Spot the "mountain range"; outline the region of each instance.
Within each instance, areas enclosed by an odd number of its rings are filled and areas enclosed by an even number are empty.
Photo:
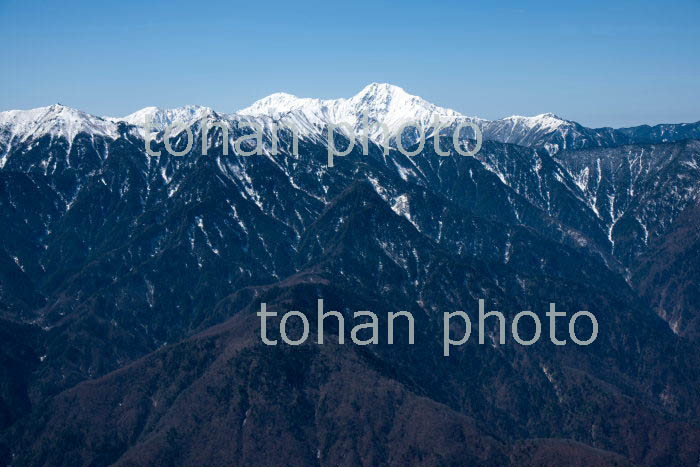
[[[695,465],[700,461],[700,317],[697,309],[700,274],[700,123],[592,129],[550,114],[488,121],[440,108],[393,85],[372,83],[350,99],[320,100],[275,93],[232,115],[195,105],[176,109],[145,108],[125,117],[99,117],[60,105],[0,113],[0,215],[3,222],[0,266],[0,460],[7,465],[403,465]],[[352,346],[338,344],[266,347],[259,341],[259,306],[284,313],[292,305],[313,317],[317,297],[349,317],[358,308],[377,312],[384,323],[387,311],[409,310],[416,318],[416,344]],[[545,313],[551,301],[562,311],[591,310],[600,322],[600,336],[590,347],[555,346],[546,341],[529,347],[498,343],[496,322],[489,323],[490,345],[466,344],[446,359],[441,353],[442,311],[474,310],[479,299],[510,317],[521,309],[537,312],[548,334]],[[416,120],[431,140],[450,136],[431,127],[436,116],[479,125],[485,142],[473,157],[439,155],[430,143],[416,157],[407,157],[385,140],[383,132],[371,130],[368,155],[357,146],[331,168],[326,163],[328,124],[346,122],[360,134],[363,120],[397,129],[407,120]],[[250,131],[246,123],[294,122],[301,130],[298,155],[293,155],[291,134],[281,134],[278,155],[245,156],[223,154],[223,130],[214,127],[205,135],[209,154],[201,154],[201,132],[194,131],[193,151],[179,158],[166,154],[162,130],[176,121],[198,128],[204,115],[225,123],[232,141]],[[143,122],[152,120],[158,158],[145,154]],[[175,148],[186,148],[185,133],[172,137]]]

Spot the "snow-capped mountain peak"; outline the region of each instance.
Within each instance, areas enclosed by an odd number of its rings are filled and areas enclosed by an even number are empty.
[[[57,137],[65,137],[68,141],[72,141],[78,133],[83,132],[92,135],[98,135],[116,138],[118,134],[116,125],[110,120],[96,116],[59,104],[27,110],[13,110],[0,112],[0,132],[8,134],[8,140],[12,140],[16,137],[23,141],[30,137],[40,137],[47,134]]]
[[[320,99],[306,98],[300,98],[292,94],[281,92],[277,92],[258,100],[248,107],[240,110],[236,113],[243,115],[255,116],[266,115],[274,118],[278,118],[289,111],[301,109],[305,107],[318,106],[322,102]]]
[[[501,119],[504,121],[511,122],[516,125],[521,125],[531,129],[535,128],[555,130],[564,125],[572,123],[560,117],[553,113],[545,113],[530,117],[515,115]]]
[[[437,106],[420,97],[407,93],[403,88],[385,83],[372,83],[347,101],[352,112],[357,116],[367,115],[372,120],[382,121],[391,127],[407,121],[417,120],[421,123],[430,124],[435,116],[445,119],[447,123],[459,118],[469,118],[451,109]]]
[[[296,123],[301,122],[300,127],[324,127],[329,124],[339,124],[344,123],[350,125],[357,134],[365,134],[364,122],[365,117],[369,126],[369,137],[380,143],[384,138],[384,131],[378,124],[385,124],[393,135],[404,123],[417,121],[422,128],[431,128],[436,115],[448,125],[459,119],[480,120],[465,116],[453,110],[437,106],[419,97],[408,93],[400,87],[385,83],[371,83],[351,98],[327,99],[301,98],[285,93],[276,93],[259,100],[250,106],[239,111],[238,115],[259,116],[267,116],[277,119],[289,119]]]
[[[568,134],[575,138],[577,129],[575,123],[564,119],[552,113],[544,113],[530,117],[516,115],[486,122],[482,126],[484,138],[497,141],[522,145],[539,145],[540,141],[551,139],[550,135],[559,134],[564,141]],[[566,147],[566,143],[562,141],[562,147]]]
[[[133,113],[123,117],[105,117],[114,122],[122,121],[139,127],[143,127],[149,118],[151,122],[154,130],[160,131],[174,123],[182,123],[189,125],[200,120],[205,116],[215,114],[211,108],[197,105],[187,105],[182,107],[170,109],[165,109],[152,106],[146,107]]]
[[[379,109],[383,108],[388,111],[393,108],[408,104],[423,106],[432,105],[420,97],[409,94],[401,87],[385,83],[371,83],[350,99],[354,106],[366,106],[373,109]]]

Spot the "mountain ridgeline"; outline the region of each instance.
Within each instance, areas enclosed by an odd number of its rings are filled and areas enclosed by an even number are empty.
[[[351,99],[320,100],[275,93],[232,115],[197,106],[168,110],[150,107],[123,118],[97,117],[63,106],[0,113],[0,335],[0,460],[7,465],[558,465],[696,465],[700,459],[700,246],[700,123],[592,129],[550,114],[488,121],[435,106],[394,86],[372,83]],[[383,323],[389,311],[409,310],[416,319],[415,345],[409,345],[399,329],[395,345],[347,346],[330,337],[324,345],[266,346],[259,341],[259,303],[281,314],[293,307],[314,318],[317,298],[350,318],[356,309],[371,309]],[[464,310],[473,315],[481,299],[510,318],[521,309],[537,312],[547,335],[549,302],[569,315],[584,309],[597,315],[600,335],[591,346],[554,346],[547,339],[528,348],[498,341],[498,321],[487,321],[488,344],[454,347],[449,358],[441,355],[442,312]],[[409,158],[393,147],[385,154],[383,133],[370,131],[367,156],[359,145],[328,168],[326,125],[345,121],[359,133],[363,119],[394,129],[410,118],[426,131],[429,140],[420,154]],[[206,132],[207,155],[201,154],[202,131],[193,131],[193,151],[177,158],[164,151],[163,129],[178,121],[198,130],[205,115],[225,124],[230,142],[250,132],[251,121],[265,130],[263,156],[224,155],[222,128]],[[485,138],[480,152],[469,158],[449,149],[450,134],[431,131],[435,116],[478,124]],[[297,156],[290,133],[281,133],[278,154],[270,154],[272,123],[291,120],[300,130]],[[143,121],[153,122],[155,158],[145,153]],[[437,154],[432,140],[444,137],[448,157]],[[185,132],[172,138],[174,148],[186,148]]]

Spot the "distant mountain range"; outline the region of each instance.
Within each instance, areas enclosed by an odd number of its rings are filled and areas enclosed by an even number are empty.
[[[0,461],[16,465],[560,465],[564,460],[582,465],[697,465],[700,453],[700,320],[697,308],[700,279],[700,123],[592,129],[550,114],[488,121],[435,106],[392,85],[374,83],[350,99],[320,100],[275,93],[232,115],[197,106],[169,110],[148,107],[126,117],[97,117],[61,105],[0,113],[0,335]],[[508,316],[525,309],[543,315],[551,301],[570,314],[585,308],[598,316],[601,336],[589,347],[538,345],[464,345],[446,359],[440,349],[442,311],[474,310],[479,298]],[[360,307],[382,315],[399,307],[411,311],[417,319],[415,345],[265,347],[260,343],[257,311],[264,300],[269,310],[314,312],[317,297],[349,317]],[[345,121],[362,133],[362,119],[396,128],[408,119],[417,120],[431,139],[450,135],[431,132],[434,115],[477,123],[485,136],[482,149],[473,157],[437,155],[431,143],[415,158],[393,149],[385,156],[383,132],[371,131],[368,156],[357,146],[333,168],[326,167],[326,125]],[[223,156],[223,130],[214,127],[206,136],[209,153],[202,156],[200,131],[190,154],[176,158],[163,151],[163,128],[177,121],[197,126],[206,114],[227,124],[231,141],[251,131],[243,123],[258,122],[263,128],[287,118],[302,129],[298,157],[291,154],[292,137],[282,134],[279,155]],[[142,126],[147,116],[154,122],[156,158],[145,154]],[[173,139],[174,147],[185,148],[183,133]],[[495,320],[487,331],[497,336]]]
[[[348,123],[362,133],[362,116],[366,117],[372,127],[369,137],[380,144],[384,135],[377,123],[386,124],[392,135],[405,122],[416,121],[430,133],[436,115],[445,122],[470,121],[479,124],[486,140],[529,146],[544,146],[555,152],[560,150],[618,146],[625,144],[650,144],[700,138],[700,122],[691,123],[648,125],[620,129],[606,128],[591,129],[549,113],[532,117],[512,116],[495,121],[463,115],[453,110],[437,106],[419,97],[406,93],[402,88],[384,83],[372,83],[351,98],[328,100],[298,97],[284,93],[272,94],[233,114],[218,113],[209,107],[193,105],[172,109],[147,107],[124,117],[97,117],[59,104],[25,111],[12,111],[0,112],[0,130],[5,134],[1,142],[6,153],[13,140],[46,134],[65,137],[70,140],[80,131],[105,137],[116,138],[118,122],[122,122],[141,127],[150,118],[156,130],[161,130],[177,121],[191,126],[209,114],[214,118],[233,122],[259,118],[263,124],[272,121],[288,121],[296,124],[306,137],[332,124]]]

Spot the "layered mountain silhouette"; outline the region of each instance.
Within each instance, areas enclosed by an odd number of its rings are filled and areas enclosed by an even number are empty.
[[[232,115],[197,106],[169,110],[149,107],[123,118],[97,117],[61,105],[0,113],[0,213],[3,223],[0,257],[0,458],[7,465],[694,465],[700,460],[700,373],[698,243],[700,176],[700,123],[592,129],[550,114],[488,121],[434,105],[395,86],[374,83],[350,99],[320,100],[275,93]],[[546,339],[530,347],[499,343],[497,320],[489,321],[485,346],[474,340],[442,357],[442,312],[464,310],[475,316],[479,299],[510,318],[523,309],[539,314],[547,337],[549,303],[570,315],[586,309],[598,316],[599,336],[591,346],[555,346]],[[417,320],[414,346],[399,329],[393,346],[386,342],[364,347],[337,343],[338,327],[326,329],[326,345],[314,345],[317,298],[351,320],[355,310],[373,310],[384,325],[389,311],[409,310]],[[262,345],[258,312],[261,302],[280,314],[294,308],[310,315],[312,339],[300,347]],[[204,136],[208,154],[202,155],[201,119],[222,121],[231,142],[249,133],[254,122],[265,131],[263,155],[224,154],[224,130],[214,127]],[[360,145],[327,167],[328,124],[346,122],[354,134],[338,132],[336,140],[368,134],[368,155]],[[428,136],[423,152],[410,158],[381,132],[363,128],[364,121],[398,129],[409,119],[419,124],[400,136],[409,147],[420,129]],[[481,127],[483,148],[471,158],[455,152],[450,131],[466,121]],[[177,121],[193,126],[191,153],[176,158],[166,152],[162,130]],[[300,129],[298,154],[293,154],[291,133],[281,132],[277,155],[270,151],[273,125],[287,120]],[[145,132],[153,133],[154,158],[145,153]],[[186,148],[186,132],[173,135],[173,147]],[[442,131],[434,131],[435,115],[452,122]],[[450,156],[436,153],[435,139]]]

